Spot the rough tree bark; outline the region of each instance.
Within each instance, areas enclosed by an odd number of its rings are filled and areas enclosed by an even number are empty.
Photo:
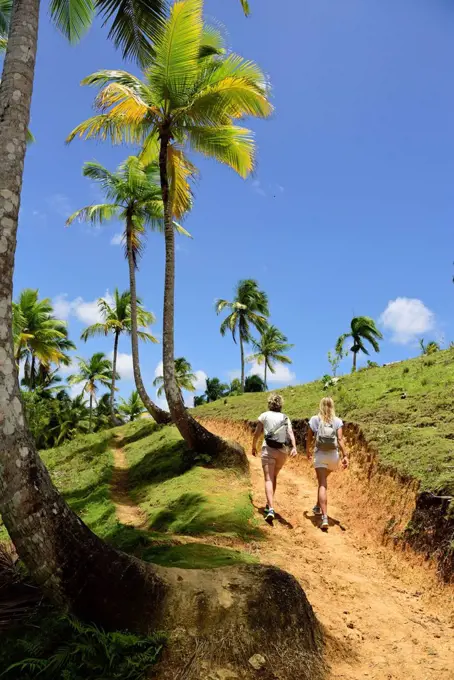
[[[136,266],[131,241],[133,225],[130,219],[127,220],[127,254],[129,273],[131,304],[131,341],[134,377],[137,390],[145,407],[158,424],[167,424],[171,423],[171,415],[158,407],[150,398],[143,383],[140,370],[137,316],[137,303],[136,280],[135,274]]]
[[[240,346],[241,368],[241,384],[242,392],[246,391],[245,390],[245,374],[244,355],[244,351],[243,340],[241,332],[241,328],[239,334]]]
[[[185,407],[180,389],[177,383],[175,372],[174,353],[174,302],[175,280],[175,233],[170,199],[167,166],[168,145],[170,140],[169,131],[164,128],[161,132],[159,162],[161,187],[164,210],[165,234],[165,273],[163,327],[163,366],[164,386],[171,417],[190,449],[209,455],[219,464],[247,469],[248,465],[247,458],[242,447],[233,442],[228,442],[209,432],[190,415]]]

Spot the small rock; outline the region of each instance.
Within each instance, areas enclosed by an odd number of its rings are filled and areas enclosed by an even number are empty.
[[[347,622],[347,627],[351,629],[354,629],[354,626],[353,622],[349,621],[351,622]]]
[[[249,658],[249,664],[256,670],[261,670],[264,665],[266,664],[266,660],[265,657],[260,654],[256,654]]]

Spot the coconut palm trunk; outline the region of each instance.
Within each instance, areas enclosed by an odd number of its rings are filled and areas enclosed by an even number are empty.
[[[265,390],[268,390],[267,381],[267,361],[265,356],[264,369],[264,380]]]
[[[113,425],[117,425],[117,419],[115,413],[115,403],[114,405],[115,395],[116,371],[119,340],[120,335],[119,331],[115,331],[114,338],[114,344],[112,364],[112,378],[110,400],[110,404],[111,420]]]
[[[174,310],[175,280],[175,234],[170,196],[167,163],[168,147],[170,139],[169,134],[164,125],[161,130],[159,164],[161,187],[164,212],[165,238],[165,271],[163,321],[163,367],[164,387],[172,419],[191,450],[202,452],[213,457],[218,463],[228,466],[236,466],[244,469],[248,467],[247,458],[242,447],[235,443],[226,441],[212,434],[190,416],[184,404],[181,392],[177,383],[175,371],[174,342]]]
[[[93,408],[93,395],[92,391],[90,391],[89,404],[89,432],[92,433],[92,426]]]
[[[241,387],[243,392],[244,392],[245,386],[245,371],[244,352],[244,348],[242,334],[240,328],[240,345],[241,367]]]
[[[355,351],[353,351],[353,365],[352,369],[354,373],[356,371],[357,363],[357,352]]]
[[[131,300],[131,341],[133,364],[133,370],[136,388],[145,407],[158,424],[168,424],[172,421],[170,415],[165,411],[159,408],[149,397],[142,380],[140,368],[138,338],[137,309],[137,301],[136,280],[135,275],[136,265],[132,243],[133,225],[129,217],[127,221],[127,231],[126,238]]]

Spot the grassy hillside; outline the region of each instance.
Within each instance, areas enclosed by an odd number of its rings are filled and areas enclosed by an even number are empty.
[[[200,537],[202,541],[214,534],[246,540],[259,537],[259,532],[254,523],[248,479],[231,471],[218,470],[193,464],[175,427],[159,428],[150,421],[143,420],[123,427],[79,438],[68,444],[41,453],[54,482],[69,504],[94,532],[117,547],[147,560],[167,566],[179,566],[187,568],[209,568],[253,560],[248,553],[193,541],[186,543],[184,537]],[[130,496],[140,504],[148,520],[141,529],[121,524],[117,519],[115,506],[111,496],[111,480],[114,463],[113,450],[116,438],[121,438],[131,468],[129,476]],[[1,527],[0,540],[7,540],[7,532]]]
[[[375,444],[382,462],[420,480],[423,490],[454,492],[454,350],[446,350],[427,357],[422,357],[384,367],[360,370],[355,374],[342,376],[337,386],[329,391],[335,400],[338,413],[344,420],[356,422],[361,426],[369,441]],[[266,409],[266,394],[247,394],[239,397],[231,397],[194,409],[196,416],[237,419],[255,419],[260,412]],[[278,390],[285,397],[285,411],[291,418],[306,418],[316,413],[320,398],[328,393],[323,390],[321,380],[309,384]]]

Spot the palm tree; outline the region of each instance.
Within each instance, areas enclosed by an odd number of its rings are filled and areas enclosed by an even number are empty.
[[[229,386],[225,383],[221,383],[220,379],[216,377],[212,378],[206,378],[206,385],[205,396],[207,403],[212,402],[217,400],[228,394],[229,390]]]
[[[107,203],[88,206],[76,211],[67,221],[67,226],[77,219],[96,224],[101,224],[112,219],[119,219],[125,223],[124,239],[129,270],[130,294],[130,330],[134,375],[136,387],[146,408],[158,423],[170,423],[170,415],[158,407],[148,396],[141,376],[138,340],[141,336],[138,327],[141,323],[140,301],[137,300],[136,283],[136,271],[139,258],[143,248],[143,239],[147,227],[153,230],[163,231],[163,208],[156,164],[144,165],[137,157],[130,156],[113,174],[97,162],[85,163],[83,170],[84,175],[99,184],[107,199]],[[175,223],[173,228],[188,236],[188,232]]]
[[[190,417],[185,408],[176,380],[174,358],[174,315],[175,251],[173,219],[179,217],[177,201],[181,191],[187,194],[188,180],[195,170],[183,153],[189,147],[230,166],[244,178],[254,167],[254,145],[251,132],[237,124],[241,118],[248,115],[265,117],[271,114],[272,107],[267,98],[268,90],[266,78],[255,64],[236,55],[225,56],[219,31],[204,26],[202,14],[202,0],[184,0],[173,4],[168,20],[161,23],[154,42],[154,60],[146,71],[144,80],[124,71],[100,71],[86,78],[82,83],[103,87],[94,104],[100,113],[77,127],[69,136],[69,141],[77,135],[86,137],[109,138],[115,143],[125,140],[144,144],[143,158],[150,161],[158,152],[165,227],[166,258],[164,295],[163,360],[165,390],[172,418],[191,448],[206,447],[209,438],[215,448],[220,443]]]
[[[89,411],[86,405],[86,399],[84,393],[69,400],[67,407],[63,408],[58,411],[58,422],[56,428],[56,434],[55,445],[59,446],[63,441],[74,438],[78,433],[86,433],[90,431],[91,425],[89,419]]]
[[[177,384],[180,390],[186,390],[192,392],[196,390],[194,384],[198,377],[193,373],[191,364],[183,357],[175,358],[175,373]],[[153,382],[153,385],[160,388],[157,391],[157,396],[160,397],[164,394],[164,379],[163,375],[158,375]]]
[[[15,359],[18,366],[21,361],[25,361],[25,378],[29,389],[33,390],[39,372],[44,373],[49,371],[51,363],[69,365],[71,359],[66,352],[75,349],[75,345],[68,339],[68,332],[66,323],[54,317],[51,301],[47,298],[39,300],[39,292],[35,289],[24,289],[20,294],[17,302],[12,302],[13,322],[13,332]]]
[[[220,327],[221,335],[225,335],[227,331],[231,331],[234,342],[238,342],[235,335],[239,335],[241,366],[241,387],[244,392],[245,380],[245,369],[244,344],[251,342],[251,325],[261,333],[265,330],[269,313],[267,294],[259,289],[257,281],[249,279],[239,281],[237,285],[234,298],[232,302],[222,299],[216,300],[216,309],[217,315],[225,309],[231,310],[230,314],[225,318]]]
[[[250,356],[248,360],[256,361],[259,365],[264,364],[264,379],[265,389],[267,389],[267,367],[274,375],[275,371],[274,363],[292,364],[292,360],[283,353],[294,347],[289,343],[287,338],[274,324],[266,327],[262,333],[259,342],[252,338],[252,344],[256,352]]]
[[[426,344],[423,338],[422,338],[419,343],[421,348],[421,351],[422,355],[428,355],[433,354],[441,350],[440,344],[434,341],[430,341]]]
[[[130,396],[127,400],[121,398],[121,402],[119,408],[119,413],[127,417],[130,422],[136,420],[140,415],[146,411],[142,402],[139,395],[138,391],[133,391]]]
[[[266,386],[263,378],[256,374],[247,376],[245,383],[245,387],[244,391],[247,393],[251,393],[262,392],[266,391]]]
[[[98,299],[98,306],[102,321],[87,327],[80,337],[85,341],[94,336],[114,334],[113,359],[113,374],[110,398],[110,410],[112,422],[116,424],[114,399],[115,391],[115,379],[119,341],[121,334],[125,333],[131,335],[132,330],[131,307],[131,295],[129,291],[124,291],[121,295],[116,287],[113,297],[113,304],[104,298]],[[140,300],[137,299],[137,325],[145,330],[137,330],[137,337],[145,342],[158,343],[157,339],[144,329],[156,321],[154,315],[144,309]]]
[[[112,362],[107,358],[103,352],[96,352],[88,361],[82,358],[78,357],[78,373],[68,376],[67,381],[69,385],[74,385],[83,383],[83,388],[82,393],[86,393],[89,397],[89,431],[92,432],[93,399],[96,399],[96,394],[99,384],[110,389],[113,378]]]
[[[383,338],[382,334],[377,328],[373,319],[366,316],[352,318],[350,332],[340,336],[336,344],[336,353],[342,355],[345,339],[352,338],[353,343],[350,350],[353,354],[353,371],[356,370],[358,352],[362,351],[365,355],[370,355],[364,343],[365,340],[371,345],[376,352],[380,351],[378,340]]]

